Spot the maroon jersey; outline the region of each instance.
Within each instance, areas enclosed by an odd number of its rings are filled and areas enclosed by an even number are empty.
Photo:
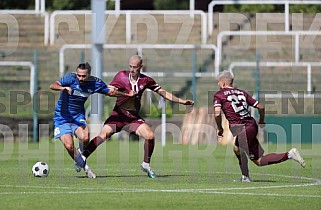
[[[252,160],[257,160],[263,155],[264,151],[259,142],[257,138],[258,128],[256,121],[251,116],[248,109],[249,106],[255,106],[259,103],[254,99],[246,92],[242,90],[236,88],[230,87],[232,88],[224,88],[215,93],[214,98],[214,107],[221,106],[226,118],[229,122],[230,126],[230,130],[234,137],[236,135],[235,145],[244,149],[248,156]]]
[[[111,82],[110,85],[118,88],[119,91],[127,92],[127,93],[131,90],[135,91],[138,94],[134,97],[117,97],[116,104],[114,110],[119,110],[119,109],[138,113],[141,107],[141,98],[144,91],[147,88],[155,92],[161,88],[152,78],[146,75],[142,74],[141,73],[138,79],[135,83],[132,83],[130,79],[130,75],[128,70],[121,70],[116,74],[114,78]]]
[[[214,107],[221,106],[222,111],[224,112],[226,118],[229,122],[231,125],[236,124],[245,124],[246,121],[250,119],[252,120],[253,119],[250,114],[248,108],[250,106],[256,106],[258,103],[258,101],[254,99],[246,92],[242,90],[232,87],[228,88],[224,88],[215,93],[214,98]]]

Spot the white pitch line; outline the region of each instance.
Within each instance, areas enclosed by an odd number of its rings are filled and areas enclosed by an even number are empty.
[[[239,190],[260,189],[270,189],[283,188],[304,187],[312,186],[321,185],[321,182],[317,182],[313,183],[301,184],[292,185],[288,185],[268,186],[255,186],[247,187],[217,188],[213,188],[193,189],[167,189],[163,190],[153,189],[147,189],[151,192],[154,191],[160,192],[158,191],[169,192],[191,192],[196,191],[194,192],[203,191],[216,191]],[[60,189],[73,190],[77,190],[80,188],[70,187],[40,186],[31,186],[25,185],[27,186],[4,185],[0,185],[0,187],[11,188],[27,188],[32,189],[30,188],[37,189]],[[140,189],[132,189],[112,188],[103,188],[105,187],[99,188],[93,188],[83,187],[82,190],[89,190],[87,191],[94,190],[109,190],[111,191],[124,190],[128,191],[135,190],[139,191]]]
[[[266,193],[253,193],[231,192],[225,192],[215,191],[211,192],[207,191],[183,190],[163,190],[137,189],[132,189],[134,190],[126,189],[128,190],[124,189],[122,190],[100,191],[76,191],[48,192],[4,192],[0,193],[0,195],[16,195],[37,194],[87,194],[108,193],[146,193],[155,192],[176,193],[197,193],[212,194],[233,195],[254,195],[258,196],[285,197],[294,197],[315,198],[321,198],[321,195],[293,194],[288,194]]]
[[[161,190],[155,189],[133,189],[111,188],[84,188],[80,189],[86,191],[74,191],[79,190],[79,188],[71,187],[49,186],[45,186],[9,185],[0,185],[0,187],[9,188],[48,189],[73,190],[73,191],[49,192],[34,192],[30,191],[26,192],[0,192],[0,195],[12,195],[35,194],[75,194],[98,193],[140,193],[153,192],[176,193],[199,193],[218,194],[241,195],[251,195],[272,196],[277,197],[281,196],[286,197],[294,197],[317,198],[321,198],[321,195],[284,194],[270,193],[260,193],[226,192],[226,190],[236,190],[267,189],[280,188],[303,187],[321,185],[321,180],[314,178],[293,176],[274,174],[263,174],[270,176],[276,176],[286,178],[306,180],[313,182],[314,183],[310,183],[291,185],[265,186],[256,186],[224,188],[219,188],[197,189],[165,189]]]
[[[210,191],[217,190],[217,191],[222,190],[240,190],[257,189],[268,189],[285,188],[301,187],[305,187],[312,186],[321,185],[321,183],[317,183],[317,182],[315,183],[301,184],[291,185],[287,185],[271,186],[262,186],[248,187],[228,188],[218,188],[210,189],[212,188],[206,189],[194,189],[197,190],[206,190]]]
[[[314,198],[321,198],[321,195],[309,195],[303,194],[305,195],[299,194],[286,194],[270,193],[244,193],[236,192],[238,193],[228,192],[205,192],[203,193],[216,194],[221,194],[238,195],[250,195],[261,196],[265,196],[282,197],[297,197]]]

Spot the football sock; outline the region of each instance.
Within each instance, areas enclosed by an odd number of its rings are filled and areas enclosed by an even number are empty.
[[[83,155],[87,158],[89,157],[91,153],[93,153],[100,144],[103,143],[104,140],[101,137],[97,136],[91,140],[88,145],[86,149],[83,153]]]
[[[79,140],[79,148],[81,152],[85,152],[83,151],[88,147],[89,141],[83,142],[85,141]]]
[[[145,162],[143,162],[142,165],[143,168],[149,169],[150,168],[150,164]]]
[[[262,157],[261,156],[260,166],[271,165],[271,164],[275,164],[285,161],[289,159],[288,157],[288,153],[282,153],[278,154],[274,153],[271,153],[266,155]]]
[[[79,148],[82,153],[84,150],[84,145],[82,141],[80,139],[79,142]]]
[[[292,159],[292,156],[289,152],[287,153],[288,159]]]
[[[242,175],[243,175],[247,177],[249,177],[248,161],[246,154],[244,152],[242,153],[241,151],[241,155],[235,154],[239,161],[239,165]]]
[[[84,167],[85,170],[88,170],[89,168],[90,167],[86,164]]]
[[[144,162],[146,163],[150,163],[150,160],[153,153],[155,144],[155,140],[153,139],[150,140],[146,139],[144,145]]]
[[[85,160],[79,152],[76,157],[75,156],[74,160],[77,164],[79,166],[83,168],[86,166],[86,161]]]
[[[85,149],[86,148],[84,143],[82,140],[79,140],[79,148],[82,153]],[[86,146],[88,146],[88,142],[87,145]]]

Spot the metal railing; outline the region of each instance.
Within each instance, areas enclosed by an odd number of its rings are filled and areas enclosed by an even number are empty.
[[[0,66],[26,66],[30,68],[30,88],[29,90],[32,98],[36,90],[34,90],[34,83],[35,71],[35,67],[33,63],[32,62],[22,61],[0,61]]]
[[[208,6],[208,32],[211,37],[213,33],[213,17],[214,7],[217,5],[238,5],[242,4],[255,5],[265,5],[269,4],[284,5],[284,15],[285,31],[290,31],[289,20],[289,5],[294,4],[292,5],[303,4],[307,4],[305,5],[312,4],[310,5],[317,4],[321,4],[321,1],[303,0],[298,1],[294,0],[293,1],[285,0],[268,0],[264,1],[252,0],[237,0],[239,1],[231,0],[223,0],[219,1],[213,0],[215,1],[210,2]]]
[[[0,14],[9,14],[28,15],[42,15],[44,18],[44,45],[48,45],[49,39],[49,14],[46,12],[30,10],[0,10]]]
[[[258,65],[261,67],[279,67],[298,66],[303,66],[307,68],[307,90],[308,94],[311,94],[312,88],[312,79],[311,72],[312,74],[311,67],[314,66],[321,66],[321,62],[258,62],[260,63],[254,62],[250,62],[244,61],[242,62],[233,62],[229,65],[228,70],[233,72],[233,69],[236,67],[255,67]]]
[[[138,54],[142,56],[142,50],[145,49],[211,49],[216,55],[217,49],[216,45],[211,44],[202,45],[182,44],[133,44],[129,45],[123,44],[104,44],[103,47],[105,49],[137,49]],[[61,78],[64,74],[64,67],[65,69],[64,59],[65,51],[68,49],[89,49],[91,48],[91,44],[66,44],[61,47],[59,51],[59,74]],[[166,76],[166,73],[162,72],[155,72],[153,73],[149,72],[147,73],[151,76],[162,77]],[[200,73],[196,74],[197,77],[208,76],[214,76],[214,73]],[[187,76],[191,76],[191,75],[190,71],[186,73],[176,73],[175,76],[185,77]],[[105,76],[109,76],[111,74],[116,74],[111,72],[107,75],[106,73]],[[216,61],[213,61],[213,66],[215,62]]]
[[[222,58],[223,38],[225,36],[253,36],[251,35],[259,36],[263,36],[261,35],[267,36],[274,35],[291,36],[291,35],[295,37],[294,49],[295,51],[294,56],[294,60],[295,62],[299,62],[300,56],[300,41],[299,37],[302,36],[309,35],[313,35],[318,36],[316,35],[321,35],[321,31],[291,31],[287,32],[283,31],[223,31],[218,34],[217,41],[217,49],[215,62],[215,70],[216,76],[219,72],[220,66]]]
[[[126,15],[126,43],[129,44],[131,43],[132,30],[131,25],[131,16],[134,15],[200,15],[201,17],[201,23],[202,27],[201,31],[201,44],[206,44],[207,40],[207,19],[206,14],[202,11],[198,10],[192,11],[176,10],[165,10],[159,11],[151,10],[130,10],[127,11],[105,11],[106,16],[107,15],[119,15],[123,14]],[[50,45],[53,45],[55,43],[56,23],[56,16],[61,15],[90,15],[92,14],[91,10],[57,10],[52,13],[50,17]],[[79,26],[78,24],[78,28],[74,28],[73,30],[79,30]]]
[[[42,13],[46,12],[45,11],[45,0],[35,0],[35,12]]]

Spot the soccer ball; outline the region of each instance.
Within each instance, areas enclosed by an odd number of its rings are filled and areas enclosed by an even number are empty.
[[[47,177],[49,173],[49,165],[47,163],[43,162],[38,162],[34,164],[32,168],[32,172],[35,177]]]

